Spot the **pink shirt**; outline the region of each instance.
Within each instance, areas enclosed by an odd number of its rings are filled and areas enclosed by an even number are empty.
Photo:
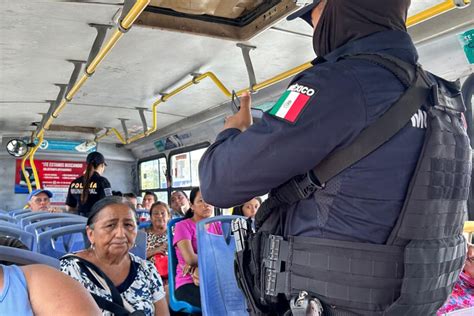
[[[175,289],[176,289],[185,284],[193,283],[192,277],[189,275],[183,276],[183,268],[186,263],[179,249],[176,245],[179,241],[184,240],[191,240],[192,248],[197,255],[197,227],[195,222],[190,218],[176,223],[173,240],[173,246],[175,247],[178,264],[176,270],[175,285]],[[208,227],[208,232],[222,235],[222,230],[220,221],[219,222],[211,223]]]
[[[474,307],[474,279],[462,271],[458,280],[455,285],[451,294],[446,302],[442,308],[438,310],[437,315],[444,315],[447,313],[466,308]]]

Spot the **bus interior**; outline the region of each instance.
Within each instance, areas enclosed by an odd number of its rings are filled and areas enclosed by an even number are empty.
[[[262,111],[270,109],[288,85],[292,77],[310,66],[309,62],[315,58],[311,43],[312,30],[303,20],[287,21],[286,17],[306,1],[296,0],[213,0],[191,1],[156,0],[3,0],[1,4],[0,37],[0,209],[7,211],[25,208],[28,193],[35,188],[46,188],[54,193],[53,204],[63,209],[69,182],[82,173],[82,164],[89,152],[96,150],[104,155],[108,165],[104,175],[110,182],[113,190],[142,196],[147,190],[156,193],[159,200],[168,203],[172,191],[181,190],[187,192],[199,185],[198,168],[199,159],[223,127],[225,117],[232,114],[231,100],[233,90],[238,97],[245,91],[252,92],[252,106]],[[474,139],[472,106],[474,95],[474,7],[469,0],[412,0],[407,22],[408,30],[418,50],[420,63],[426,70],[449,80],[460,80],[467,109],[468,134]],[[231,209],[221,209],[216,215],[231,214]]]

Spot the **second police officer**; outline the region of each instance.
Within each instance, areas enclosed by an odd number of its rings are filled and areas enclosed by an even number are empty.
[[[456,86],[419,71],[414,75],[418,54],[405,26],[410,0],[379,1],[315,0],[289,17],[302,18],[313,27],[313,47],[317,56],[312,67],[296,76],[274,106],[264,116],[262,122],[252,125],[249,94],[242,95],[240,111],[227,119],[223,130],[201,159],[199,169],[201,190],[205,201],[219,207],[230,207],[270,192],[270,197],[257,213],[258,232],[249,242],[251,255],[244,257],[240,283],[248,299],[250,310],[255,314],[277,314],[299,305],[306,296],[320,300],[326,315],[380,315],[384,312],[398,314],[431,314],[439,308],[449,294],[463,260],[464,242],[460,234],[470,179],[459,174],[470,173],[470,151],[462,125],[462,103],[457,96]],[[429,113],[436,100],[420,97],[417,108],[387,141],[322,184],[310,171],[335,152],[350,147],[367,128],[376,122],[415,84],[420,82],[418,92],[431,81],[452,88],[453,117],[447,119],[456,133],[456,155],[430,159],[437,162],[436,168],[450,172],[448,184],[430,174],[422,179],[429,188],[420,191],[418,209],[426,210],[427,214],[415,215],[409,190],[421,154],[427,152],[434,157],[436,151],[423,149],[427,133]],[[276,190],[299,175],[308,175],[310,183],[320,188],[303,199],[291,202],[285,201],[294,191]],[[434,213],[440,216],[440,230],[403,234],[408,227],[426,226],[430,218],[436,221]],[[411,259],[415,262],[426,264],[409,270],[403,257]],[[412,246],[421,250],[408,254],[406,250]],[[435,190],[450,186],[457,189],[449,191]],[[287,259],[278,257],[278,251],[287,254]],[[449,254],[442,258],[443,246]]]

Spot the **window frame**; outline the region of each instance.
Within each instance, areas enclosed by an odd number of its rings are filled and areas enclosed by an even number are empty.
[[[141,159],[137,161],[138,179],[138,193],[141,197],[143,193],[148,191],[151,192],[166,192],[168,201],[162,201],[168,203],[170,196],[168,184],[169,180],[169,162],[168,158],[165,153],[160,153],[160,154]],[[165,176],[166,178],[166,184],[167,182],[166,188],[143,189],[142,190],[141,179],[141,164],[149,161],[158,160],[162,158],[166,159],[165,160],[166,168]]]
[[[170,151],[167,164],[170,167],[166,170],[168,171],[169,187],[170,191],[169,192],[169,198],[170,200],[171,193],[177,190],[189,191],[193,189],[194,187],[195,186],[178,187],[174,187],[173,184],[173,178],[171,174],[171,169],[172,165],[171,163],[172,157],[180,154],[187,153],[201,149],[205,148],[207,149],[211,144],[210,142],[206,141],[207,142],[202,142],[197,144],[181,148]]]

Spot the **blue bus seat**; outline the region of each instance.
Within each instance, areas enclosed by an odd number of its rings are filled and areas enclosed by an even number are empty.
[[[21,228],[17,223],[5,221],[0,220],[0,226],[16,228],[17,229],[21,229]]]
[[[176,268],[178,263],[175,250],[173,244],[173,239],[174,227],[176,223],[184,219],[185,218],[176,218],[170,220],[167,225],[168,249],[168,280],[169,284],[168,288],[169,296],[169,304],[172,310],[176,312],[182,312],[191,314],[196,313],[201,313],[201,309],[190,304],[184,301],[180,301],[176,299],[175,294],[175,282]]]
[[[37,253],[27,250],[15,248],[4,246],[0,246],[0,261],[3,261],[18,265],[43,264],[50,266],[54,268],[59,269],[60,263],[58,259],[53,258]]]
[[[40,211],[29,211],[27,212],[23,212],[19,214],[12,215],[13,219],[14,217],[16,221],[19,225],[20,224],[22,219],[32,216],[40,214],[45,214],[50,212]]]
[[[24,230],[35,235],[36,235],[47,230],[59,227],[72,225],[75,224],[87,223],[87,218],[80,216],[76,217],[56,218],[47,219],[32,223],[29,224],[23,227]]]
[[[8,215],[3,213],[0,213],[0,222],[3,221],[14,223],[16,223],[15,219]]]
[[[150,214],[149,210],[145,209],[137,209],[136,211],[137,219],[139,222],[140,223],[142,221],[149,221],[150,219]]]
[[[18,210],[13,210],[9,212],[9,215],[14,218],[18,218],[17,217],[23,214],[32,213],[34,213],[29,209],[16,209]]]
[[[201,304],[204,315],[215,316],[235,316],[248,315],[246,301],[244,296],[237,284],[234,273],[235,242],[230,229],[232,220],[238,218],[243,218],[240,216],[218,216],[201,220],[197,225],[198,261],[200,284]],[[217,235],[207,232],[205,224],[221,222],[223,235]]]
[[[145,229],[150,228],[152,224],[151,225],[151,221],[144,221],[146,222],[142,222],[138,224],[138,229]]]
[[[17,238],[18,239],[30,249],[30,250],[34,248],[35,244],[35,239],[34,235],[23,230],[19,227],[17,228],[10,226],[1,226],[0,224],[0,236],[4,236]]]
[[[43,232],[52,229],[71,225],[80,224],[86,224],[87,218],[81,216],[77,216],[73,217],[71,216],[69,217],[63,217],[47,219],[34,222],[23,227],[23,230],[33,234],[36,238],[36,242],[38,242],[38,235]],[[72,236],[63,236],[64,242],[69,243],[69,238]],[[35,251],[37,249],[31,249]]]
[[[137,236],[135,242],[135,246],[129,250],[131,251],[130,252],[143,259],[146,259],[146,248],[147,236],[146,232],[139,230],[137,232]]]
[[[38,214],[33,214],[19,219],[19,222],[20,226],[24,228],[26,226],[32,223],[45,220],[56,218],[86,218],[75,214],[65,213],[61,213],[39,212],[35,212]],[[18,223],[18,218],[17,221]]]
[[[85,231],[86,223],[78,224],[60,227],[48,230],[39,234],[37,237],[38,242],[37,247],[39,253],[53,257],[58,259],[67,253],[71,253],[85,249],[87,237]]]

